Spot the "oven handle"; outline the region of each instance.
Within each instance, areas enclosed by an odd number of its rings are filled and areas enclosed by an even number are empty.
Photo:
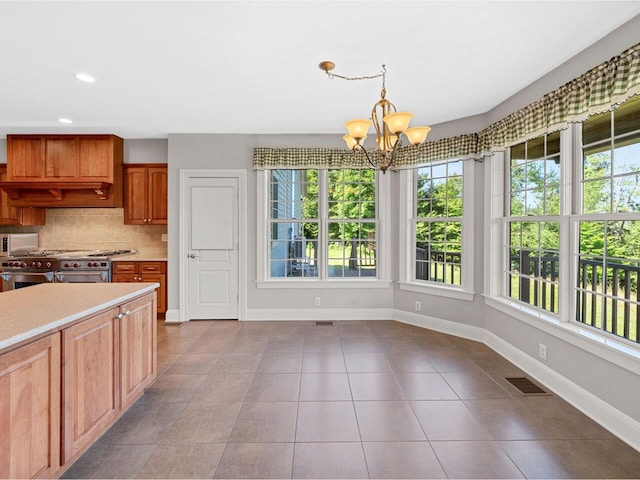
[[[44,276],[45,279],[49,282],[53,282],[54,276],[54,272],[40,272],[36,273],[32,272],[4,272],[0,273],[0,277],[7,282],[11,282],[13,279],[13,277],[17,277],[24,278],[31,276],[36,276],[40,277]]]
[[[99,271],[83,272],[75,271],[69,272],[65,271],[63,272],[58,270],[55,274],[56,281],[59,283],[64,283],[64,277],[66,276],[70,277],[77,276],[93,276],[100,275],[101,281],[103,283],[108,283],[108,277],[109,271]]]

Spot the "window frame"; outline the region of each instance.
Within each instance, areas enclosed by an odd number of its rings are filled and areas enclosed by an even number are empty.
[[[327,270],[328,237],[327,230],[329,221],[327,209],[328,169],[314,168],[318,173],[318,221],[319,225],[318,252],[318,276],[300,277],[269,277],[270,213],[271,209],[269,188],[271,169],[257,170],[257,271],[256,284],[258,288],[387,288],[391,287],[390,270],[390,229],[389,225],[390,213],[390,175],[383,175],[376,171],[376,217],[369,223],[376,223],[376,246],[377,250],[376,267],[377,273],[376,277],[329,277]]]
[[[411,169],[401,170],[400,175],[399,195],[400,207],[399,243],[402,247],[399,269],[399,280],[398,285],[401,290],[433,295],[467,301],[474,301],[475,295],[474,276],[475,278],[474,257],[475,241],[474,243],[475,219],[474,211],[475,189],[474,184],[476,171],[474,159],[463,159],[463,201],[461,255],[461,262],[462,270],[460,286],[428,281],[419,281],[415,279],[416,259],[415,250],[416,236],[415,231],[417,194],[416,185],[418,167]],[[461,159],[450,159],[433,163],[444,163],[450,161],[457,161]]]
[[[484,298],[485,304],[533,327],[593,353],[629,370],[640,374],[640,345],[607,332],[584,325],[576,320],[576,284],[574,272],[578,271],[579,236],[578,227],[581,220],[590,219],[595,220],[605,217],[612,221],[614,214],[580,214],[582,190],[581,178],[582,152],[581,123],[571,125],[561,132],[561,147],[560,238],[560,305],[558,315],[529,307],[506,296],[504,241],[508,232],[505,227],[510,218],[504,216],[509,202],[509,184],[505,174],[509,159],[508,151],[495,153],[488,161],[484,173],[485,194],[484,199],[484,237],[485,241],[484,276]]]

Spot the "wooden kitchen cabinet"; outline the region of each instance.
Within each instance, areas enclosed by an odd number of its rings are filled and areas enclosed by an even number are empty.
[[[124,223],[142,225],[167,225],[167,218],[168,173],[166,164],[124,164]]]
[[[157,361],[154,347],[157,342],[157,335],[156,308],[153,296],[147,296],[124,305],[120,309],[120,372],[120,398],[121,408],[125,409],[134,402],[144,393],[144,389],[154,380],[157,374]]]
[[[11,200],[13,206],[90,207],[122,207],[122,182],[123,140],[115,135],[7,135],[7,180],[1,185]]]
[[[0,432],[0,478],[19,478],[52,477],[60,467],[60,420],[61,416],[60,397],[61,380],[60,375],[60,333],[55,333],[4,354],[0,355]]]
[[[166,278],[167,262],[163,261],[114,261],[112,265],[112,282],[157,282],[161,286],[156,290],[157,294],[157,313],[159,318],[164,318],[167,308],[167,291]]]
[[[116,420],[120,409],[119,382],[118,330],[120,325],[118,321],[119,308],[114,308],[66,329],[62,333],[63,355],[63,408],[64,418],[62,446],[62,457],[64,464],[82,452]]]
[[[86,319],[62,331],[62,410],[63,414],[62,439],[62,464],[67,466],[72,461],[76,459],[140,397],[157,376],[157,328],[154,294],[148,294]]]
[[[9,198],[7,194],[4,190],[0,189],[0,225],[45,225],[46,221],[46,209],[35,207],[14,207],[9,204]],[[7,168],[5,164],[0,167],[0,182],[6,181],[7,173]]]

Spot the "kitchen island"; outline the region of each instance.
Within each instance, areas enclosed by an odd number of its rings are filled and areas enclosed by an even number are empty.
[[[157,375],[156,283],[71,284],[44,284],[0,293],[0,406],[0,427],[4,433],[0,443],[0,478],[58,477],[141,396]]]

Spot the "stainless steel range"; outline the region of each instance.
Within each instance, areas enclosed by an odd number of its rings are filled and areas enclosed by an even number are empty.
[[[105,283],[111,281],[111,259],[115,257],[135,253],[131,250],[107,250],[73,251],[49,250],[40,250],[24,253],[18,256],[9,257],[2,259],[0,276],[3,281],[3,290],[10,290],[42,283]]]

